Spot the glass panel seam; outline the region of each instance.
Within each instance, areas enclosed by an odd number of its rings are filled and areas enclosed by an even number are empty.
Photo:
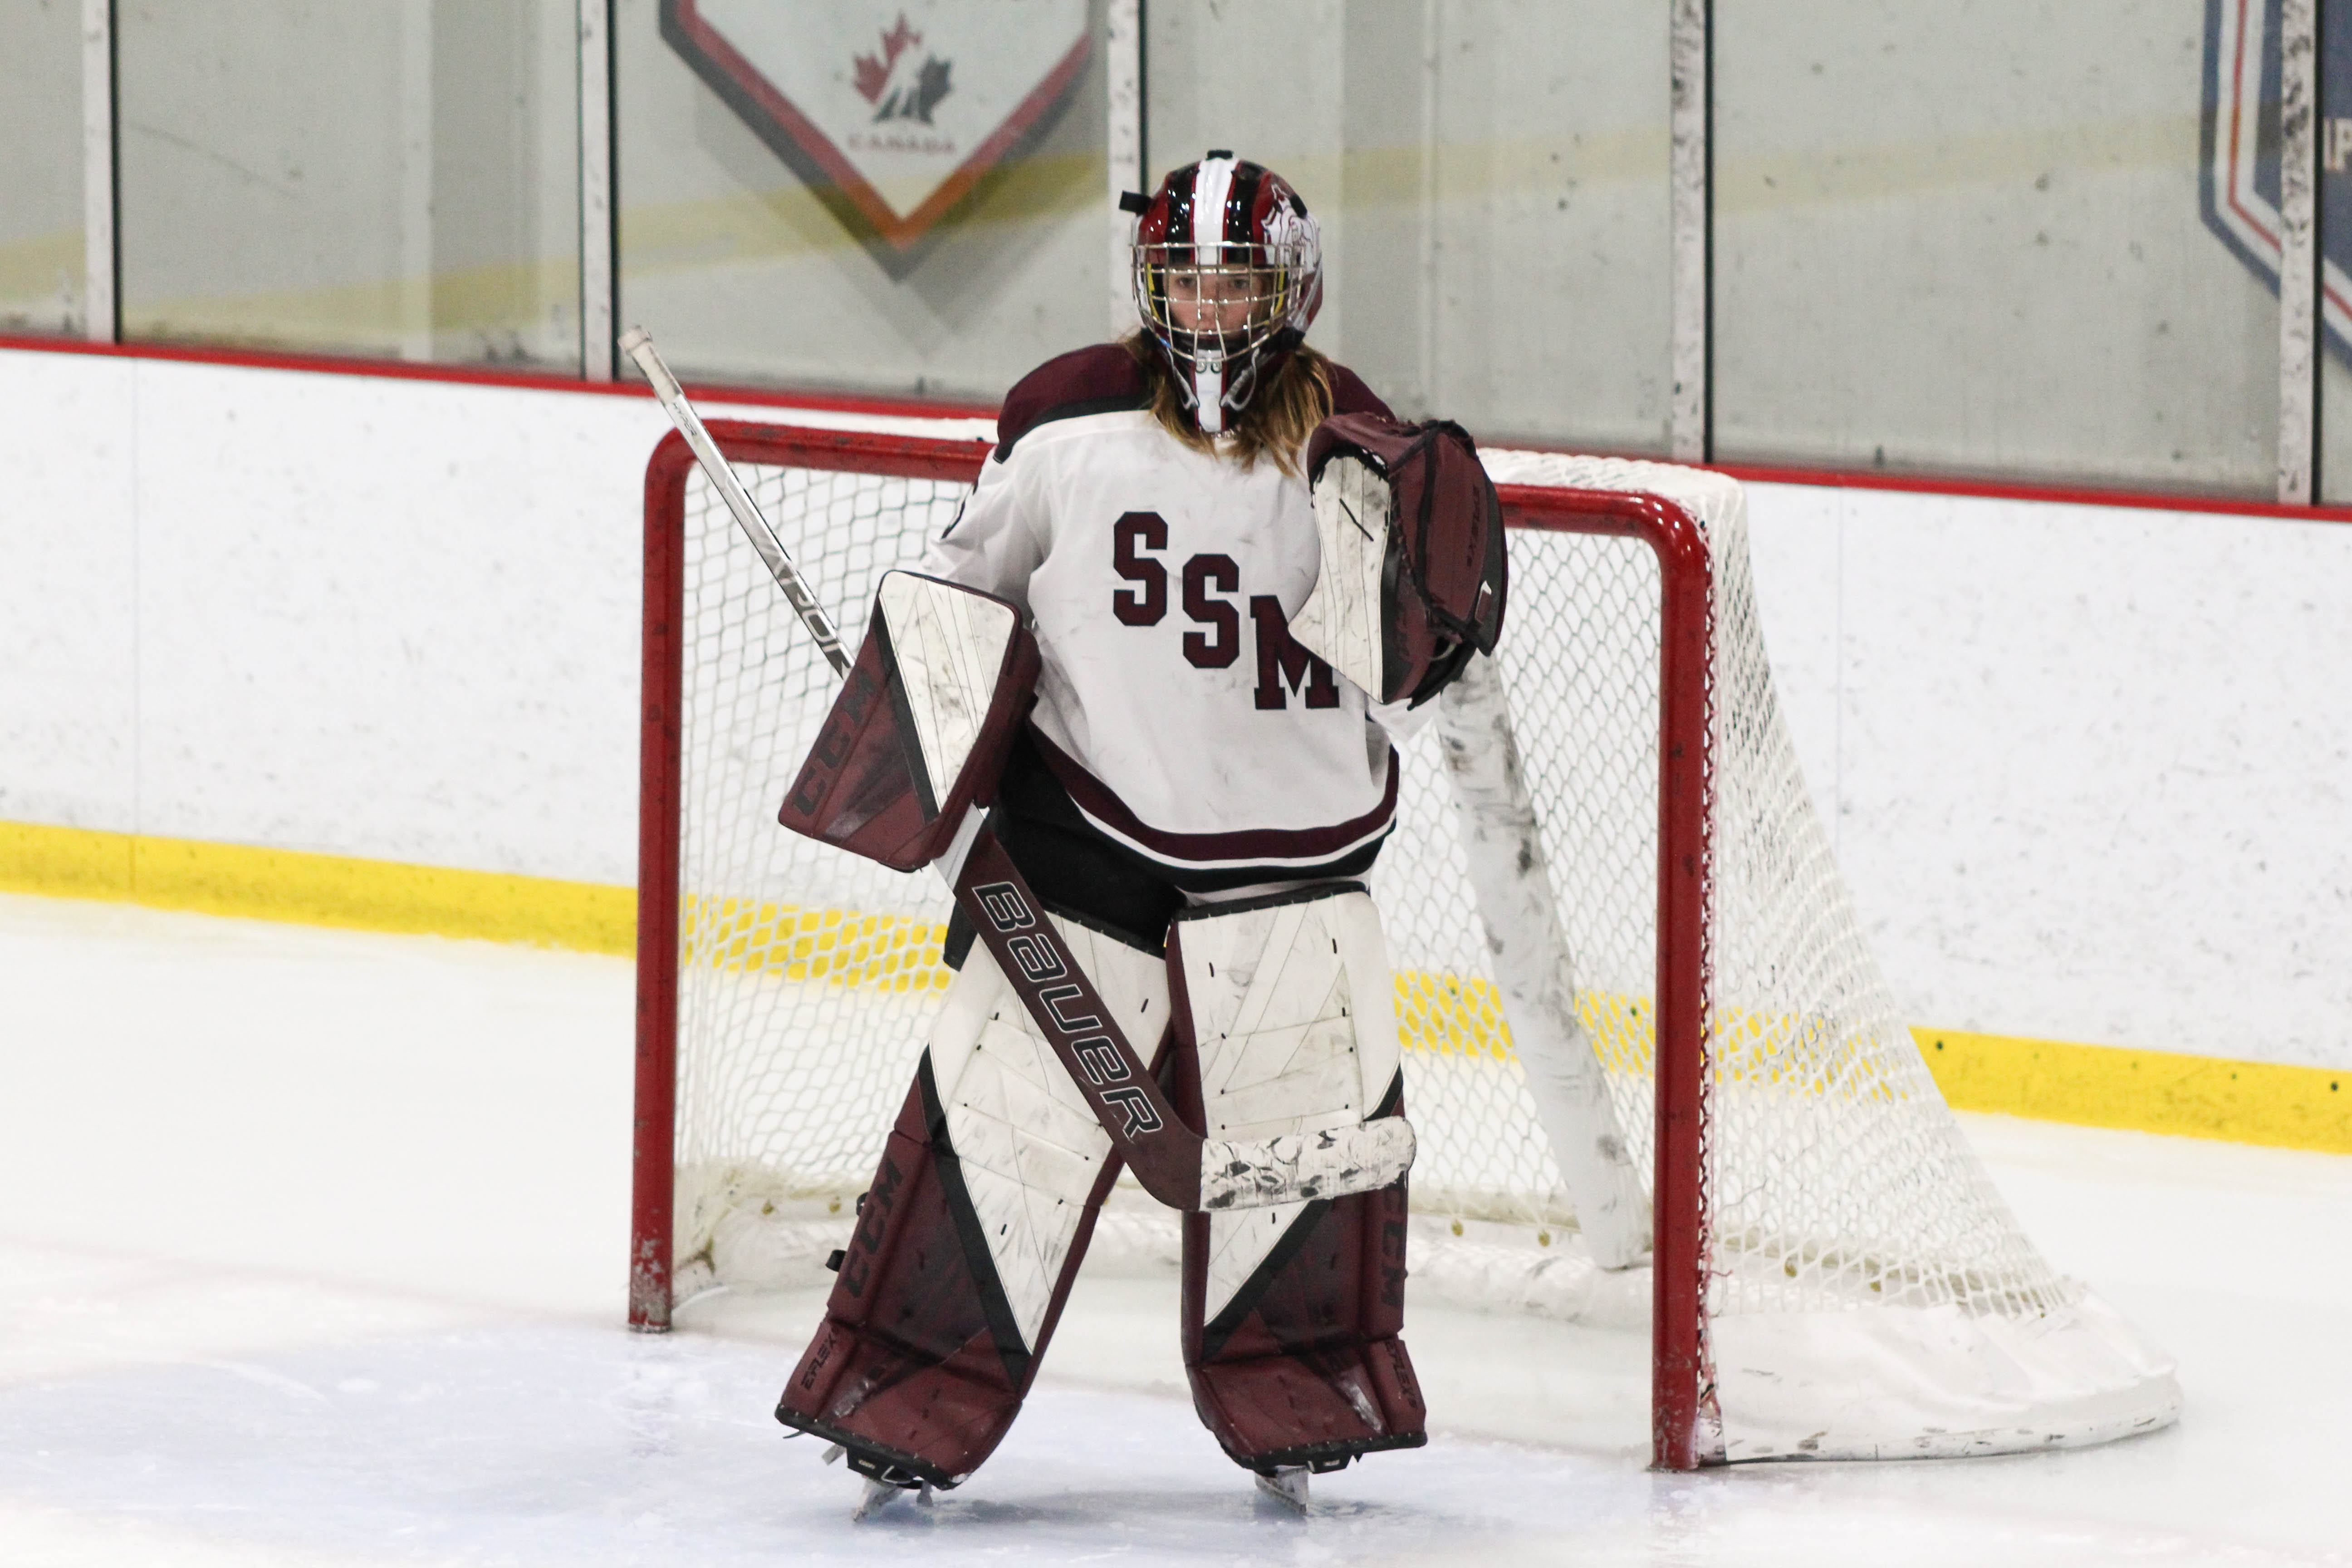
[[[113,0],[82,0],[82,70],[84,227],[84,333],[90,342],[114,343],[119,336],[119,282],[117,143],[118,101]]]
[[[1711,458],[1711,0],[1674,0],[1670,24],[1671,117],[1670,216],[1672,313],[1670,452],[1676,461],[1705,462]]]

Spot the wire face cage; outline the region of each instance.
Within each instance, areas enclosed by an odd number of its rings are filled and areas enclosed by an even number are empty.
[[[1313,247],[1302,240],[1280,244],[1139,244],[1133,247],[1137,294],[1148,327],[1164,342],[1182,345],[1188,353],[1217,353],[1230,358],[1246,355],[1265,345],[1303,310],[1315,265]]]
[[[1318,247],[1310,234],[1269,243],[1139,243],[1133,247],[1135,297],[1147,331],[1167,353],[1186,399],[1203,410],[1203,429],[1222,425],[1222,411],[1244,407],[1267,361],[1297,345],[1314,310],[1320,285]]]

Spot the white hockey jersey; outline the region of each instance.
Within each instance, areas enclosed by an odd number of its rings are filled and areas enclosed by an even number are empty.
[[[1263,459],[1250,470],[1175,442],[1149,413],[1140,371],[1121,347],[1107,344],[1053,361],[1015,387],[1000,419],[1000,442],[956,524],[933,546],[924,571],[1013,600],[1031,615],[1044,660],[1033,725],[1047,763],[1090,825],[1139,854],[1178,871],[1263,871],[1265,880],[1308,877],[1362,850],[1389,831],[1397,798],[1397,759],[1364,691],[1291,640],[1286,625],[1313,585],[1320,559],[1307,486]],[[1339,373],[1340,406],[1387,412],[1353,375]]]

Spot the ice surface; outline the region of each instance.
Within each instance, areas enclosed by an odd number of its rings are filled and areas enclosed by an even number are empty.
[[[2352,1511],[2336,1445],[2352,1377],[2352,1160],[1969,1117],[1966,1127],[2028,1229],[2060,1268],[2083,1276],[2179,1356],[2188,1410],[2179,1427],[2105,1448],[2015,1458],[1871,1466],[1758,1466],[1688,1478],[1647,1474],[1641,1340],[1519,1318],[1415,1310],[1407,1327],[1439,1432],[1432,1446],[1318,1479],[1308,1520],[1261,1500],[1202,1433],[1181,1395],[1171,1279],[1085,1279],[1032,1405],[993,1461],[966,1488],[852,1527],[856,1481],[776,1428],[767,1413],[817,1298],[706,1298],[667,1339],[626,1334],[622,1317],[631,1002],[628,965],[579,954],[255,924],[91,904],[0,897],[0,1563],[144,1565],[893,1563],[906,1562],[1792,1563],[2352,1563]]]

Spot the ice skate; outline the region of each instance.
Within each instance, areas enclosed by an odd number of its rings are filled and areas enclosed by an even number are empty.
[[[903,1484],[866,1476],[864,1479],[864,1491],[852,1515],[853,1522],[862,1521],[889,1508],[895,1500],[903,1498],[911,1498],[916,1506],[928,1509],[933,1506],[933,1486],[928,1481]]]
[[[1280,1466],[1271,1473],[1259,1472],[1255,1474],[1255,1482],[1259,1492],[1301,1515],[1309,1511],[1309,1469],[1304,1466]]]
[[[853,1522],[863,1521],[886,1508],[895,1500],[906,1495],[906,1489],[871,1478],[865,1478],[862,1495],[852,1514]]]
[[[865,1486],[860,1500],[852,1513],[853,1522],[861,1521],[887,1508],[896,1499],[912,1492],[919,1507],[933,1507],[933,1486],[927,1480],[881,1479],[860,1468]],[[829,1465],[842,1458],[847,1450],[843,1445],[834,1444],[824,1451],[822,1461]]]

